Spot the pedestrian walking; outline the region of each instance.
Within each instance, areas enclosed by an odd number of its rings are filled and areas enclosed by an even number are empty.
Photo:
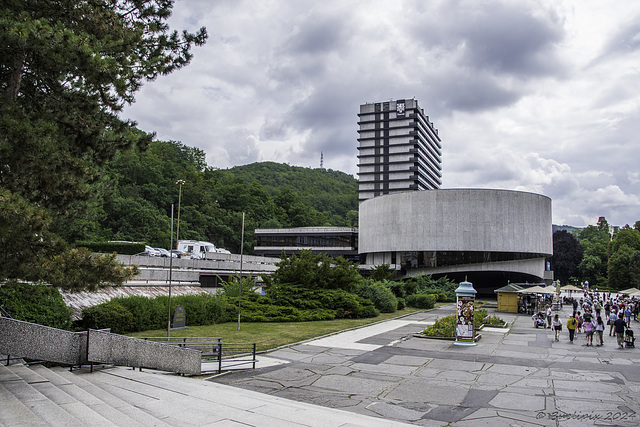
[[[617,343],[620,349],[624,348],[624,337],[625,329],[627,326],[622,316],[619,316],[614,323],[615,330],[617,341]]]
[[[569,334],[569,339],[572,344],[573,342],[575,331],[577,326],[577,322],[574,316],[574,314],[572,314],[568,319],[566,324]]]
[[[562,323],[559,318],[559,314],[556,314],[553,319],[552,324],[555,335],[555,341],[559,341],[559,336],[562,329]]]
[[[584,321],[583,324],[586,340],[586,346],[592,346],[593,344],[593,338],[595,327],[595,326],[590,318],[589,319]]]
[[[603,333],[605,326],[602,317],[598,316],[596,320],[595,330],[596,340],[596,345],[599,346],[603,346]]]
[[[618,318],[616,312],[614,311],[612,311],[609,317],[608,321],[609,327],[610,325],[609,336],[612,336],[614,329],[614,323],[617,319]]]

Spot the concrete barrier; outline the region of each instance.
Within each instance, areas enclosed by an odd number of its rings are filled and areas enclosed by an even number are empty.
[[[75,365],[79,365],[88,363],[86,356],[87,352],[87,332],[80,332],[76,333],[8,318],[0,317],[0,354],[39,360]]]
[[[113,364],[117,365],[142,368],[149,368],[191,375],[199,375],[201,371],[201,352],[193,349],[176,347],[168,344],[164,344],[90,329],[89,333],[88,360],[92,362]]]

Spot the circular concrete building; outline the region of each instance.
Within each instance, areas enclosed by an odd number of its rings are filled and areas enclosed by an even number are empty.
[[[552,281],[552,273],[546,270],[546,259],[553,253],[551,198],[538,194],[515,191],[488,189],[446,189],[442,190],[412,191],[375,197],[361,203],[359,209],[359,251],[365,265],[388,264],[408,276],[424,273],[439,276],[445,275],[456,281],[467,279],[478,288],[498,288],[509,283]]]

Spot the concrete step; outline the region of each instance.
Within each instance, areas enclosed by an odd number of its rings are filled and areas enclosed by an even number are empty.
[[[134,421],[134,423],[128,424],[117,424],[122,425],[135,425],[135,423],[145,426],[167,426],[169,425],[150,413],[137,406],[134,401],[125,399],[123,395],[117,387],[112,388],[112,393],[106,390],[89,381],[96,372],[92,373],[86,368],[71,372],[67,369],[59,367],[57,368],[52,368],[51,372],[59,376],[62,380],[74,384],[85,396],[89,400],[93,402],[100,402],[116,410],[125,415]]]
[[[46,379],[48,383],[64,393],[58,393],[50,398],[54,401],[60,400],[62,396],[66,396],[80,403],[106,419],[112,424],[139,427],[147,425],[138,421],[88,392],[73,381],[80,378],[72,377],[69,379],[63,377],[59,373],[40,365],[34,365],[31,369]],[[59,369],[64,372],[68,372],[68,369]],[[155,422],[150,425],[155,425]]]
[[[2,408],[0,411],[0,426],[16,426],[20,425],[27,426],[45,426],[48,425],[29,408],[18,399],[9,389],[5,388],[2,382],[0,382],[0,400]],[[0,365],[0,372],[2,372],[4,366]]]
[[[196,378],[187,378],[172,374],[159,373],[155,371],[140,371],[115,367],[88,375],[88,380],[106,389],[115,390],[119,388],[131,399],[139,399],[140,405],[169,424],[177,426],[192,425],[237,425],[287,427],[319,427],[340,426],[385,427],[405,425],[394,421],[303,403],[206,381]]]
[[[2,394],[11,395],[22,405],[11,405],[3,406],[1,413],[3,418],[10,419],[21,419],[18,417],[25,416],[29,421],[29,425],[51,425],[82,426],[87,425],[49,399],[33,386],[22,378],[20,374],[25,373],[33,382],[34,378],[30,373],[26,373],[23,369],[29,369],[21,365],[11,365],[2,369],[10,370],[15,376],[3,375],[4,379],[1,384],[6,392]],[[22,421],[15,424],[8,423],[5,425],[22,425]],[[25,414],[25,408],[29,411],[32,415]],[[14,400],[9,397],[9,400]]]
[[[66,392],[55,384],[51,382],[40,373],[46,374],[48,370],[47,367],[35,365],[35,368],[31,368],[24,365],[13,365],[8,368],[16,373],[35,389],[48,399],[70,414],[75,418],[85,425],[100,426],[114,426],[113,422],[96,412],[91,408]],[[40,372],[36,373],[37,368]]]

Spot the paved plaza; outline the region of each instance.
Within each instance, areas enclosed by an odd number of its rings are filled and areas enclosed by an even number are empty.
[[[260,357],[262,367],[253,371],[234,372],[215,377],[212,381],[288,399],[421,426],[626,426],[640,426],[640,352],[635,348],[618,349],[614,338],[605,331],[605,346],[587,348],[584,334],[578,334],[574,342],[570,344],[565,326],[559,342],[555,342],[552,329],[534,329],[530,316],[496,313],[510,324],[510,328],[484,328],[476,347],[456,346],[450,341],[417,337],[420,332],[439,317],[454,314],[454,304],[432,310],[348,331],[270,352]],[[566,306],[559,314],[564,325],[571,308]]]

